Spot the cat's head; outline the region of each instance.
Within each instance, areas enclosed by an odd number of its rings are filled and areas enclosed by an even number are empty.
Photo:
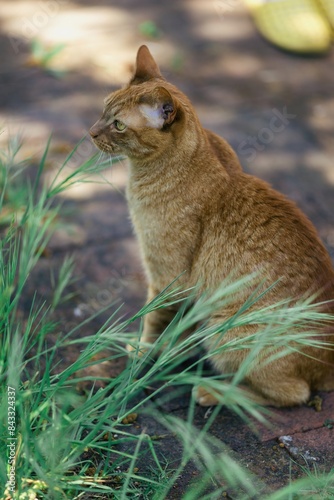
[[[90,134],[96,146],[100,149],[111,154],[122,155],[134,158],[150,157],[158,152],[162,152],[172,145],[176,134],[180,132],[185,116],[184,110],[187,105],[186,97],[163,78],[156,63],[147,47],[143,45],[138,49],[135,72],[130,82],[125,88],[115,91],[105,99],[105,105],[102,116],[90,129]]]

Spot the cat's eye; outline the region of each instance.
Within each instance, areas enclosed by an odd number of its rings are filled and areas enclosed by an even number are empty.
[[[126,129],[126,125],[122,122],[118,120],[114,120],[113,125],[115,126],[116,130],[121,132],[125,130]]]

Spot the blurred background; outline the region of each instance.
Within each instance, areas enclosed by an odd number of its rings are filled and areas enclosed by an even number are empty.
[[[20,134],[24,140],[21,154],[37,164],[51,133],[53,137],[47,166],[56,171],[68,153],[98,118],[102,110],[104,97],[111,91],[127,82],[133,70],[137,48],[144,43],[148,45],[166,78],[181,88],[192,100],[204,126],[225,137],[237,151],[245,170],[263,178],[295,200],[313,221],[330,252],[334,257],[334,171],[333,167],[334,95],[334,49],[324,56],[304,57],[283,52],[266,42],[258,33],[242,0],[171,0],[163,3],[150,0],[98,1],[78,0],[0,0],[0,122],[1,126],[0,145],[5,148],[9,136]],[[124,290],[135,288],[133,307],[141,304],[145,295],[137,248],[128,219],[124,190],[126,179],[126,167],[123,163],[113,166],[106,174],[107,182],[100,184],[85,184],[65,193],[68,212],[68,229],[53,239],[53,253],[77,249],[77,271],[85,276],[89,283],[102,288],[105,281],[125,279]],[[88,138],[80,146],[74,159],[78,164],[96,151]],[[131,298],[125,297],[127,304],[131,304]]]

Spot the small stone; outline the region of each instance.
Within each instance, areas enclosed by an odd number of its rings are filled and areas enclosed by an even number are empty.
[[[138,414],[136,413],[131,413],[122,419],[121,423],[125,425],[134,423],[136,420],[138,416]]]
[[[284,435],[286,436],[280,436],[279,439],[280,442],[279,445],[281,448],[287,447],[288,449],[292,444],[292,437],[288,435]]]
[[[86,476],[94,476],[96,472],[96,468],[94,467],[89,467],[86,471]]]
[[[313,399],[308,402],[308,406],[313,407],[314,407],[315,411],[319,412],[322,411],[322,404],[323,400],[322,399],[319,395],[315,395]]]
[[[80,307],[76,307],[73,311],[74,316],[79,318],[83,316],[83,313]]]

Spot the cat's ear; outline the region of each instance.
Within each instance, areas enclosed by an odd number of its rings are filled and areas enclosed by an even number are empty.
[[[159,68],[149,50],[146,45],[142,45],[139,49],[137,55],[135,72],[129,84],[137,84],[142,83],[149,80],[153,78],[163,78],[160,72]]]
[[[175,119],[177,112],[177,105],[175,100],[167,89],[159,86],[160,87],[155,88],[153,93],[148,96],[148,97],[141,100],[140,109],[151,127],[160,129],[167,125],[172,124]]]

